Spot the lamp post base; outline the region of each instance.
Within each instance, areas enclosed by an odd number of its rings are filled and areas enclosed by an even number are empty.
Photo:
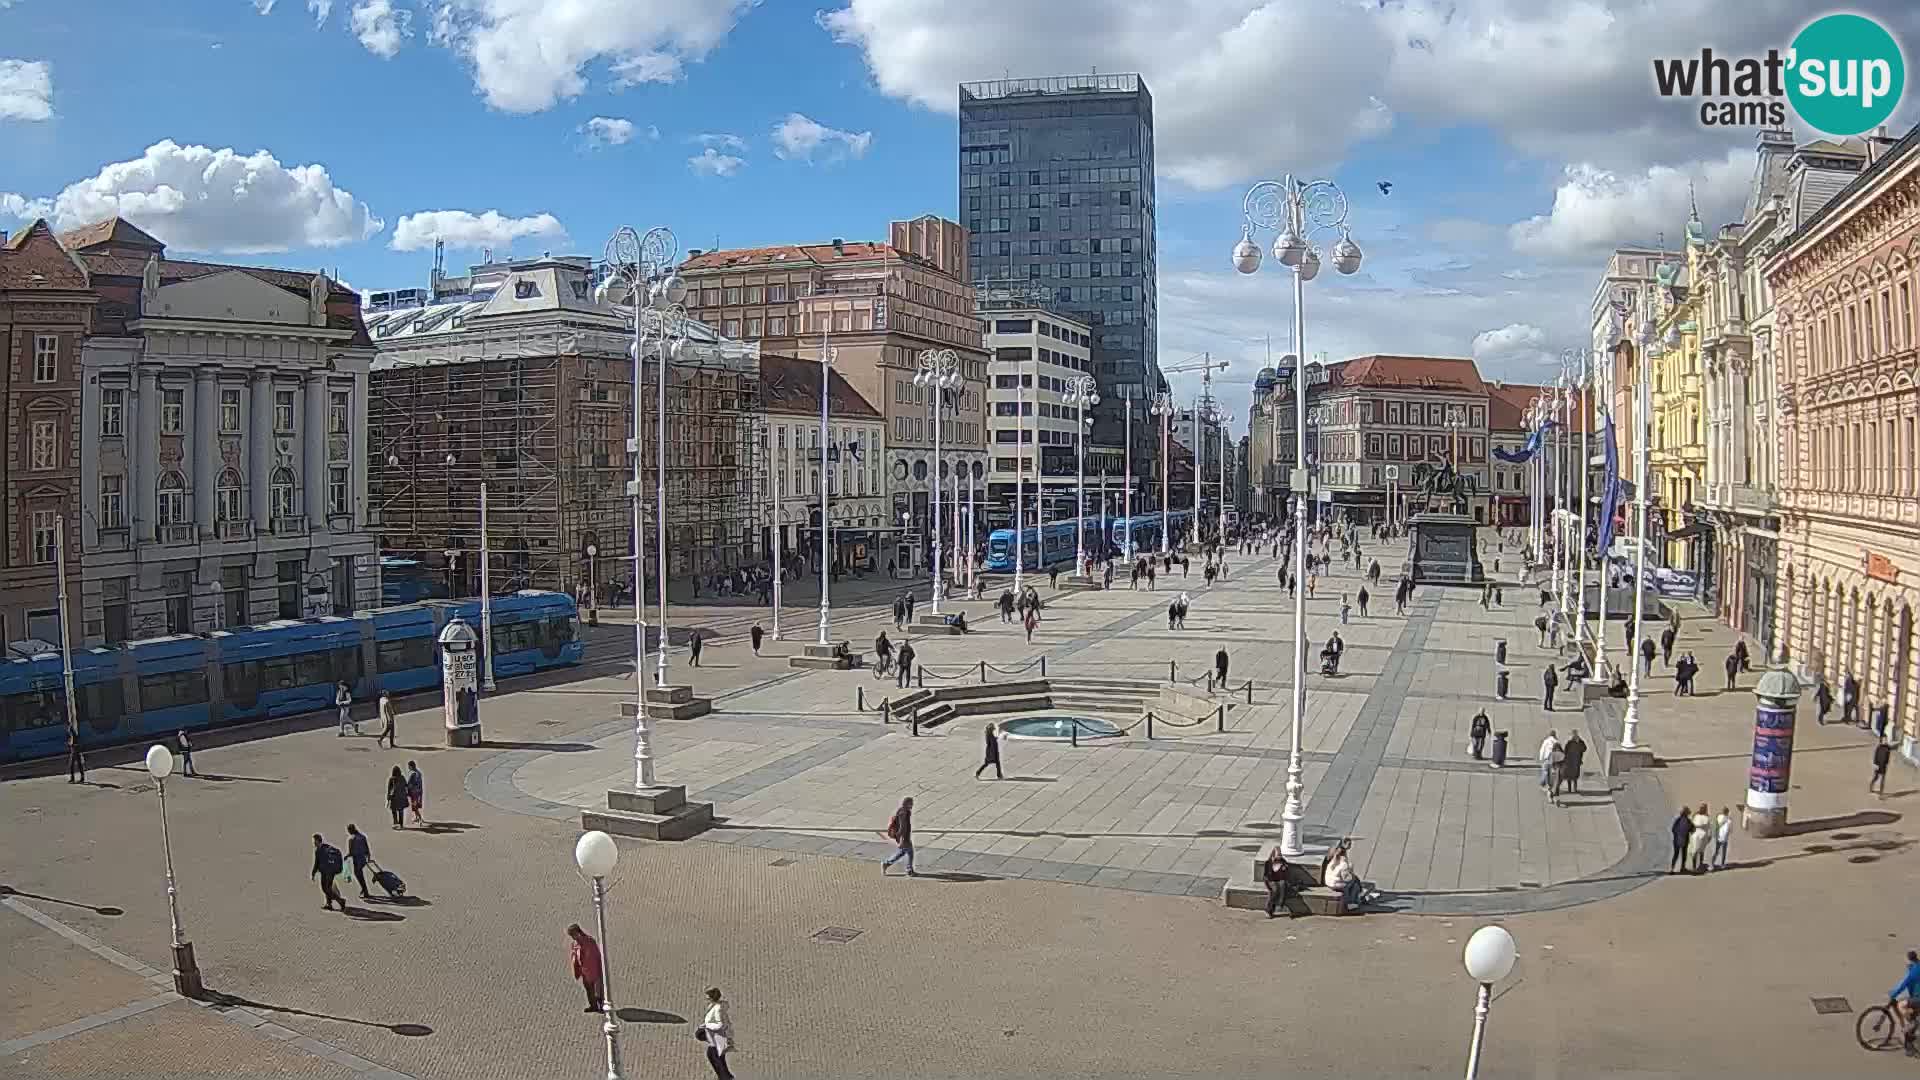
[[[204,991],[201,974],[197,967],[192,944],[188,941],[172,945],[173,963],[172,979],[175,991],[183,997],[198,999],[203,996]]]

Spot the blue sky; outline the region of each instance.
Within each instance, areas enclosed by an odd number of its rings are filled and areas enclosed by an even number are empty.
[[[1281,276],[1235,277],[1225,259],[1239,232],[1239,192],[1287,169],[1336,178],[1351,195],[1354,233],[1369,259],[1355,279],[1328,274],[1308,288],[1308,349],[1337,357],[1378,350],[1476,355],[1490,375],[1550,379],[1559,350],[1585,343],[1587,305],[1607,247],[1680,232],[1690,185],[1713,225],[1735,214],[1749,182],[1752,132],[1713,132],[1649,91],[1649,58],[1701,44],[1754,51],[1786,40],[1808,9],[1792,1],[1463,0],[1438,6],[1387,0],[975,0],[183,0],[0,0],[0,229],[45,212],[64,228],[118,209],[184,254],[194,250],[267,265],[332,268],[360,289],[424,283],[429,235],[448,235],[452,267],[479,259],[479,248],[595,254],[616,224],[671,225],[684,248],[883,236],[887,220],[930,212],[956,217],[954,83],[968,79],[1137,69],[1155,93],[1160,161],[1161,356],[1167,364],[1204,349],[1229,358],[1242,388],[1264,357],[1263,335],[1285,344],[1292,313]]]

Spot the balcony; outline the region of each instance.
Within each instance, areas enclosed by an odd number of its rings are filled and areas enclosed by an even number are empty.
[[[163,544],[187,544],[194,543],[197,539],[195,525],[189,524],[161,524],[158,528],[158,541]]]
[[[251,538],[253,534],[253,523],[249,518],[239,520],[223,520],[218,522],[216,526],[216,532],[219,539],[223,541],[243,541]]]
[[[307,534],[308,523],[304,517],[294,516],[274,518],[271,523],[271,533],[277,537],[301,537]]]

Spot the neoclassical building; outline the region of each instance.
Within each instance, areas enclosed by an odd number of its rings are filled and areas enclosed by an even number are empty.
[[[1920,381],[1914,294],[1920,290],[1920,133],[1920,127],[1889,148],[1881,138],[1864,144],[1870,165],[1823,207],[1798,224],[1765,264],[1766,284],[1774,291],[1781,419],[1780,546],[1782,594],[1776,621],[1776,638],[1798,669],[1836,680],[1850,673],[1861,681],[1865,704],[1890,707],[1905,755],[1914,758],[1920,710],[1913,620],[1920,603],[1920,459],[1916,459],[1916,428],[1920,426]]]

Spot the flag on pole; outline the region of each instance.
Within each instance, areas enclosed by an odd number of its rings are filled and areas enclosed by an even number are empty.
[[[1621,488],[1614,425],[1610,412],[1605,412],[1603,451],[1604,457],[1602,502],[1598,529],[1595,535],[1595,552],[1605,566],[1605,554],[1610,548],[1613,540],[1617,513],[1621,498]]]

